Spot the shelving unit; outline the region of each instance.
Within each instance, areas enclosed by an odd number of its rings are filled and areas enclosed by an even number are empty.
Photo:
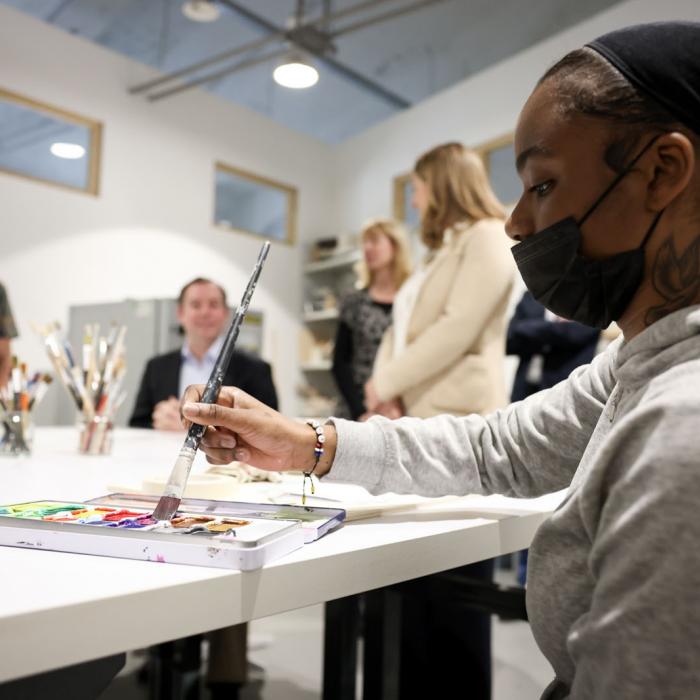
[[[304,274],[310,274],[332,270],[345,267],[349,265],[353,265],[360,260],[361,255],[359,251],[347,251],[329,257],[323,260],[307,263],[304,267]]]
[[[306,312],[303,317],[304,323],[311,323],[327,321],[336,321],[339,316],[338,308],[332,308],[316,311]]]
[[[307,372],[329,372],[332,368],[332,360],[324,361],[312,362],[306,363],[301,366],[302,371]]]
[[[307,263],[303,266],[304,284],[304,310],[302,314],[304,325],[300,339],[300,353],[301,367],[308,390],[313,396],[302,409],[302,416],[324,416],[332,413],[338,398],[338,392],[331,372],[333,344],[336,335],[339,316],[337,304],[344,294],[352,290],[356,279],[353,267],[360,260],[361,254],[360,250],[352,249],[334,254],[324,259]]]

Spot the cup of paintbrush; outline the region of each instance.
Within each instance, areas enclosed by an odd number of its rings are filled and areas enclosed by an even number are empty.
[[[40,403],[45,395],[52,380],[51,375],[36,373],[33,377],[29,378],[26,364],[18,362],[17,357],[13,357],[10,381],[7,386],[0,389],[0,455],[9,456],[17,456],[30,454],[32,449],[34,430],[33,411]]]
[[[96,415],[91,419],[79,418],[78,428],[79,430],[78,445],[78,450],[81,454],[98,455],[106,455],[111,453],[113,442],[113,424],[110,418],[106,416]]]
[[[78,447],[80,454],[101,455],[111,454],[113,439],[114,418],[126,396],[126,392],[120,389],[124,376],[123,372],[117,376],[121,378],[116,382],[110,382],[106,391],[100,398],[92,414],[83,413],[79,418],[79,442]]]
[[[99,326],[95,324],[87,324],[84,329],[82,352],[82,367],[74,370],[76,383],[79,387],[83,406],[80,418],[79,452],[86,454],[109,454],[112,450],[114,418],[126,395],[122,388],[126,373],[125,354],[125,346],[126,326],[113,325],[106,337],[99,337]]]
[[[78,412],[77,423],[79,435],[78,446],[79,453],[99,455],[111,453],[114,418],[126,395],[122,388],[126,372],[125,355],[126,325],[112,324],[107,335],[101,335],[99,324],[85,324],[80,355],[75,353],[56,322],[36,329],[43,336],[47,352],[60,380],[75,403]]]

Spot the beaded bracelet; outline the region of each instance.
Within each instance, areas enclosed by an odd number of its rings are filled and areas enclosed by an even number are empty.
[[[314,464],[310,471],[303,471],[302,500],[302,505],[306,504],[306,480],[309,479],[311,485],[310,490],[312,495],[316,494],[312,475],[316,468],[324,451],[325,435],[323,426],[317,420],[307,420],[306,424],[310,426],[314,431],[316,435],[316,443],[314,449]]]

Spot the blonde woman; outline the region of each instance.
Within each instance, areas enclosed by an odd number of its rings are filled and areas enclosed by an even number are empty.
[[[411,277],[397,297],[393,312],[393,325],[382,341],[371,380],[366,387],[367,410],[378,412],[381,404],[398,399],[402,401],[407,415],[425,417],[446,413],[454,415],[485,414],[507,404],[503,373],[507,306],[513,282],[514,264],[504,234],[505,211],[491,189],[481,158],[473,151],[458,143],[447,143],[431,150],[417,160],[413,174],[413,204],[421,213],[421,235],[428,252],[427,260]]]
[[[367,224],[362,230],[361,239],[363,256],[357,267],[358,279],[358,290],[346,296],[341,303],[339,323],[334,350],[333,373],[343,398],[343,405],[338,407],[338,412],[355,420],[364,418],[367,412],[364,404],[363,387],[371,373],[377,350],[382,337],[391,320],[391,313],[394,296],[411,271],[410,258],[406,234],[400,224],[392,220],[378,219]],[[388,402],[382,408],[383,413],[401,415],[395,406]]]
[[[382,341],[371,380],[367,383],[365,394],[367,410],[396,418],[395,405],[403,405],[405,414],[425,418],[440,414],[465,415],[473,413],[485,414],[507,405],[504,372],[506,314],[515,268],[504,231],[505,210],[492,191],[481,159],[475,152],[458,143],[448,143],[432,149],[417,160],[413,174],[413,204],[420,212],[422,240],[429,252],[425,263],[408,279],[396,297],[393,310],[393,324]],[[400,698],[439,696],[435,688],[455,688],[467,681],[473,700],[489,700],[491,693],[490,617],[459,602],[470,579],[489,580],[493,577],[493,561],[485,561],[400,585],[402,605]]]

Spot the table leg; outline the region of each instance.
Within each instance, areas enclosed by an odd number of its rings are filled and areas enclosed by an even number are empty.
[[[201,650],[202,634],[188,637],[164,643],[151,648],[149,652],[150,659],[149,666],[149,700],[199,700],[200,694],[199,690],[200,680]]]
[[[363,700],[398,700],[399,694],[401,631],[401,599],[399,593],[391,588],[382,588],[364,594],[365,603],[364,620],[363,685]]]
[[[322,700],[354,700],[357,668],[357,649],[360,627],[360,617],[359,612],[360,596],[350,596],[325,603],[325,612],[323,684]]]

